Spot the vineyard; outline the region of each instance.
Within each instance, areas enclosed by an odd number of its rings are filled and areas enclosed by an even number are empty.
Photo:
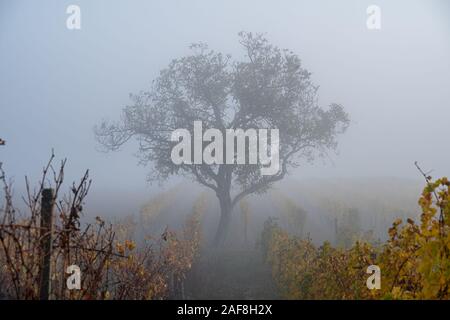
[[[432,182],[431,177],[426,177],[427,183],[418,202],[422,211],[419,223],[409,218],[403,224],[401,219],[396,219],[388,231],[389,238],[386,243],[375,244],[363,239],[356,240],[351,246],[332,246],[328,241],[319,246],[314,245],[310,239],[296,236],[279,227],[276,221],[270,218],[266,221],[262,235],[262,244],[265,260],[270,264],[273,276],[284,298],[289,299],[450,299],[450,211],[449,182],[446,177]],[[369,265],[378,265],[381,270],[381,290],[368,290],[366,283],[368,276],[366,270]]]
[[[87,171],[78,184],[73,184],[68,195],[58,196],[64,179],[65,160],[61,164],[59,170],[55,170],[52,164],[54,155],[44,169],[41,181],[36,191],[32,191],[27,179],[27,194],[24,198],[28,212],[19,212],[14,205],[11,187],[2,169],[0,173],[5,199],[0,218],[0,299],[41,299],[45,289],[49,299],[149,299],[182,298],[182,281],[189,270],[198,250],[200,238],[200,220],[204,204],[203,198],[199,198],[179,233],[167,229],[161,234],[154,236],[148,236],[139,246],[134,238],[127,237],[133,233],[129,225],[108,223],[99,217],[94,218],[96,222],[84,224],[80,221],[83,214],[83,205],[91,184]],[[81,285],[79,290],[68,290],[66,283],[68,267],[73,265],[79,267],[81,274]],[[42,214],[46,205],[45,198],[50,193],[49,203],[54,209],[53,215],[55,218],[49,231],[43,227]],[[45,265],[45,241],[50,239],[49,266]],[[51,270],[47,278],[42,274],[46,267]]]
[[[11,184],[1,166],[0,174],[4,196],[0,219],[0,299],[7,299],[201,299],[209,298],[274,299],[450,299],[450,209],[449,182],[446,177],[435,181],[425,174],[426,184],[418,202],[421,213],[419,219],[401,213],[402,218],[395,218],[387,233],[387,239],[381,241],[381,234],[361,227],[368,218],[360,206],[371,202],[358,194],[358,202],[339,202],[337,195],[323,192],[317,196],[318,213],[326,212],[322,228],[335,232],[333,240],[320,242],[311,238],[313,219],[310,209],[305,209],[286,192],[274,190],[269,198],[277,217],[263,218],[265,205],[244,199],[240,203],[228,247],[216,248],[210,246],[204,236],[205,226],[208,222],[209,193],[196,193],[191,209],[185,216],[169,216],[175,212],[172,201],[185,187],[178,185],[160,193],[144,204],[138,216],[130,215],[108,222],[100,216],[89,222],[84,217],[84,206],[91,184],[87,171],[80,181],[71,185],[68,194],[60,195],[64,181],[65,159],[55,171],[53,154],[36,189],[26,180],[25,211],[15,206]],[[381,289],[369,290],[366,283],[368,277],[367,268],[372,265],[378,266],[381,271]],[[67,283],[74,265],[80,269],[81,281],[79,290],[70,290]],[[384,215],[384,220],[389,217],[385,205],[374,201],[372,206],[373,214]],[[168,221],[180,220],[178,228],[168,228]],[[45,220],[49,209],[51,213],[50,227]]]

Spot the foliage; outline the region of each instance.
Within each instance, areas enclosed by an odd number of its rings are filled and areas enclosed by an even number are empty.
[[[271,265],[273,276],[285,298],[294,299],[450,299],[450,261],[449,257],[450,243],[449,223],[450,215],[449,180],[444,178],[433,181],[427,176],[427,184],[419,200],[419,204],[422,210],[420,224],[416,224],[412,219],[408,219],[406,224],[402,225],[402,221],[397,219],[389,230],[389,239],[384,245],[375,247],[364,241],[358,241],[349,248],[335,248],[326,242],[317,248],[310,240],[296,237],[281,229],[273,219],[266,221],[262,235],[263,253],[267,262]],[[381,290],[369,290],[366,286],[366,281],[369,276],[366,272],[367,267],[373,264],[381,267]]]
[[[351,251],[333,247],[327,242],[318,248],[308,239],[302,239],[290,235],[275,224],[265,231],[271,233],[266,254],[267,261],[271,264],[273,276],[277,283],[284,297],[290,299],[353,299],[366,298],[369,293],[364,282],[358,281],[365,277],[365,266],[372,263],[372,248],[367,244],[357,242]]]
[[[163,209],[166,209],[168,205],[172,202],[173,197],[174,197],[182,191],[182,187],[180,183],[178,185],[158,194],[145,204],[140,210],[140,226],[146,226],[154,224],[159,216],[161,216]]]
[[[390,238],[380,257],[380,266],[385,272],[385,287],[382,291],[384,296],[394,298],[435,299],[450,299],[450,212],[449,181],[445,177],[435,181],[427,180],[427,185],[424,189],[418,203],[422,210],[420,224],[416,224],[412,219],[408,219],[406,224],[402,226],[400,220],[395,221],[389,231]]]
[[[284,195],[280,192],[273,192],[272,197],[279,207],[281,220],[280,223],[289,233],[297,236],[301,238],[303,237],[307,218],[307,213],[305,209],[298,205],[290,198]]]
[[[7,182],[5,173],[0,169],[0,176],[4,192],[4,204],[0,211],[0,297],[18,299],[38,299],[42,252],[39,244],[42,236],[40,222],[41,196],[52,172],[54,179],[52,187],[55,191],[53,202],[56,208],[52,237],[53,243],[51,254],[51,287],[50,298],[55,299],[161,299],[179,295],[180,285],[197,254],[200,238],[200,218],[204,210],[203,199],[197,201],[180,234],[167,230],[159,238],[148,237],[144,244],[137,246],[137,242],[130,238],[132,234],[126,226],[108,224],[98,216],[94,223],[82,225],[80,221],[85,197],[89,190],[90,182],[87,171],[78,185],[73,185],[69,196],[59,197],[58,192],[63,182],[65,161],[62,162],[60,170],[56,172],[51,165],[54,155],[44,169],[42,180],[36,192],[32,193],[27,180],[27,213],[22,214],[14,207],[11,186]],[[67,277],[66,268],[74,264],[79,266],[81,271],[81,290],[68,290],[66,284]],[[128,219],[129,225],[134,223],[132,219]]]
[[[339,221],[336,217],[336,244],[345,248],[351,247],[355,242],[357,240],[361,238],[361,227],[360,214],[357,208],[350,208],[344,211]]]

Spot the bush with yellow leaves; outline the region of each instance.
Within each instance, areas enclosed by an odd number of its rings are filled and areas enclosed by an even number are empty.
[[[416,224],[413,220],[408,219],[406,224],[402,226],[402,220],[396,220],[388,231],[390,237],[379,258],[379,262],[383,275],[384,286],[382,288],[380,296],[388,298],[409,299],[450,299],[450,213],[449,182],[446,177],[433,181],[427,177],[427,185],[424,189],[418,203],[422,210],[420,224]]]
[[[317,248],[309,239],[304,240],[294,236],[283,230],[271,219],[266,222],[262,236],[265,260],[271,265],[273,276],[283,296],[288,299],[450,299],[450,213],[449,182],[446,177],[432,182],[431,177],[426,177],[427,183],[419,200],[419,204],[422,210],[420,224],[416,224],[411,218],[403,225],[400,219],[396,220],[388,232],[390,237],[386,243],[377,247],[362,241],[358,241],[348,249],[332,247],[328,242]],[[381,272],[381,290],[369,290],[366,285],[367,276],[366,272],[368,265],[379,265]]]

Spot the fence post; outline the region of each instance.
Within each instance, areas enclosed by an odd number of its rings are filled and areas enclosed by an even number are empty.
[[[40,277],[39,290],[40,300],[48,300],[49,298],[51,287],[50,283],[51,269],[52,234],[53,224],[53,220],[54,192],[52,188],[42,190],[41,208],[40,231],[40,257],[41,261],[40,266]]]

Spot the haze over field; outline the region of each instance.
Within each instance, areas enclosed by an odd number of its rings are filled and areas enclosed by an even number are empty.
[[[92,129],[103,118],[116,119],[122,107],[129,103],[128,94],[144,90],[170,60],[186,54],[189,43],[206,42],[213,49],[238,56],[242,54],[237,43],[237,33],[241,30],[264,33],[272,43],[292,50],[298,54],[316,84],[320,85],[319,95],[322,106],[334,101],[343,104],[351,116],[352,123],[347,133],[340,139],[339,155],[299,168],[294,177],[321,177],[396,176],[418,179],[413,163],[416,159],[426,168],[434,169],[435,176],[447,173],[449,156],[447,124],[450,114],[448,85],[450,81],[450,9],[448,1],[376,1],[382,11],[382,30],[369,32],[366,27],[366,9],[371,1],[286,1],[281,3],[270,1],[229,1],[225,2],[193,1],[136,1],[131,5],[118,1],[76,1],[82,11],[82,30],[68,31],[65,25],[67,1],[52,2],[4,1],[0,5],[0,78],[1,134],[8,144],[1,151],[1,158],[9,172],[19,180],[26,173],[34,175],[54,147],[58,156],[70,159],[68,177],[76,177],[86,168],[90,168],[94,181],[93,189],[149,190],[145,181],[147,169],[136,165],[134,145],[126,146],[122,152],[105,154],[98,152]]]
[[[137,1],[130,6],[118,1],[78,1],[82,15],[82,30],[68,30],[65,25],[67,0],[56,4],[48,2],[2,1],[0,9],[0,76],[1,136],[8,144],[0,150],[1,159],[19,194],[24,190],[23,177],[27,173],[35,182],[53,147],[58,158],[68,157],[66,182],[76,179],[88,168],[94,181],[88,203],[89,216],[104,215],[123,216],[139,213],[142,206],[160,191],[160,186],[147,183],[148,167],[138,165],[135,142],[123,146],[119,152],[103,153],[94,136],[93,127],[103,119],[119,119],[121,109],[130,103],[129,94],[148,89],[151,82],[171,60],[189,53],[188,47],[191,43],[204,42],[212,49],[228,53],[239,60],[243,55],[237,40],[239,31],[263,32],[274,45],[293,50],[302,60],[303,66],[312,72],[312,80],[319,85],[319,103],[325,106],[332,102],[341,103],[350,116],[350,128],[338,140],[338,151],[312,163],[305,162],[276,186],[298,198],[289,185],[313,186],[317,178],[332,185],[339,181],[355,179],[353,183],[347,183],[349,192],[356,192],[358,183],[365,183],[375,178],[397,186],[393,176],[412,183],[414,192],[405,195],[414,205],[421,178],[413,163],[417,160],[425,169],[433,169],[432,176],[446,175],[449,168],[448,161],[449,155],[447,126],[450,113],[450,41],[450,7],[446,1],[380,1],[382,20],[381,30],[369,31],[366,26],[368,1],[318,1],[288,1],[278,4],[270,1],[222,2],[193,1],[188,4],[175,1]],[[169,190],[181,181],[174,177],[166,186]],[[167,214],[161,223],[175,222],[173,215]],[[331,237],[320,232],[319,241]],[[179,203],[192,202],[186,195]],[[304,188],[301,197],[306,202],[305,192]],[[261,218],[274,214],[268,211]]]
[[[54,226],[59,230],[49,234],[57,240],[46,256],[56,269],[48,273],[48,283],[55,282],[51,294],[59,299],[186,299],[224,298],[255,299],[362,299],[383,298],[446,299],[450,296],[448,225],[448,179],[437,180],[441,192],[432,193],[431,181],[449,175],[450,63],[450,3],[446,0],[371,0],[207,1],[124,1],[114,0],[42,1],[0,0],[0,140],[1,185],[0,217],[5,217],[0,227],[1,238],[0,262],[10,265],[0,273],[0,298],[37,299],[42,289],[34,272],[42,270],[36,230],[43,230],[39,217],[43,214],[40,189],[28,209],[20,198],[26,190],[23,175],[28,176],[35,187],[53,149],[57,160],[67,158],[63,187],[58,195]],[[169,156],[175,142],[166,133],[176,129],[190,130],[194,121],[223,133],[228,127],[249,129],[272,125],[280,131],[279,171],[265,176],[260,163],[246,164],[177,163]],[[100,275],[88,280],[91,285],[75,294],[66,291],[62,272],[70,259],[84,266],[83,272]],[[366,290],[364,267],[351,265],[355,261],[382,265],[391,289],[384,289],[376,296]],[[66,26],[70,4],[81,9],[81,29],[71,30]],[[380,7],[380,30],[370,30],[367,23],[370,5]],[[71,182],[79,180],[88,168],[93,182],[87,197],[88,179],[70,190]],[[12,253],[32,252],[20,261],[9,259]],[[92,247],[106,263],[90,260]],[[167,181],[163,186],[150,179],[150,173]],[[235,148],[220,148],[225,159]],[[331,277],[338,268],[343,272],[339,281]],[[16,270],[32,270],[21,277],[11,272]],[[425,271],[439,263],[441,273]],[[401,257],[412,258],[407,264],[398,265]],[[66,191],[73,196],[73,202],[61,197]],[[147,258],[122,260],[128,254]],[[50,173],[49,179],[57,191],[60,180],[53,181]],[[112,229],[106,229],[104,221],[113,221]],[[6,176],[14,181],[12,193]],[[430,186],[417,202],[426,183]],[[26,221],[17,226],[17,216]]]

